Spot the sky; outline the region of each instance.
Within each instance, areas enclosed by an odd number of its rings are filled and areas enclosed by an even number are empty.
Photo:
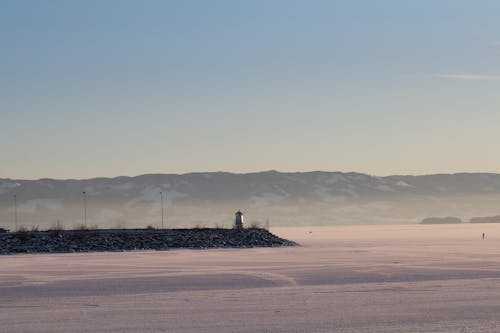
[[[41,178],[85,178],[156,173],[180,173],[214,171],[253,172],[268,170],[291,171],[354,171],[376,175],[487,172],[500,173],[500,1],[421,0],[415,1],[226,0],[132,1],[1,0],[0,7],[0,178],[34,179]]]

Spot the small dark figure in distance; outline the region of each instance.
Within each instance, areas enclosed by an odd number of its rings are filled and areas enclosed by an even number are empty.
[[[484,241],[485,237],[485,233],[482,233],[482,238]]]

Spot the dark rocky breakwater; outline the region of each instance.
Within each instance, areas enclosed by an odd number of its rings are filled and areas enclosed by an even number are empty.
[[[194,229],[112,229],[90,230],[59,230],[37,231],[7,232],[0,233],[0,254],[27,253],[56,253],[79,252],[118,251],[147,250],[166,250],[180,248],[198,249],[219,248],[281,247],[286,246],[296,246],[300,244],[279,237],[264,229],[256,228],[240,229],[196,228]]]

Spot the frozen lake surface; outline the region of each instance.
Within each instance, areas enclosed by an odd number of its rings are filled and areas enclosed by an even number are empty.
[[[152,252],[14,255],[0,257],[0,332],[348,332],[500,332],[500,225],[492,224],[424,225],[275,228],[270,231],[282,237],[300,242],[303,247],[241,249],[185,250]]]

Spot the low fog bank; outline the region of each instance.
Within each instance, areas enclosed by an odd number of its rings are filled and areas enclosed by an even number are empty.
[[[244,212],[246,226],[307,226],[397,224],[415,224],[430,216],[457,216],[465,222],[474,217],[499,215],[498,204],[500,197],[469,197],[467,198],[443,198],[439,200],[428,200],[419,202],[404,200],[361,202],[346,202],[332,203],[314,202],[290,204],[275,204],[259,205],[242,202],[220,203],[178,204],[172,203],[164,204],[163,227],[169,228],[192,227],[232,227],[234,220],[234,214],[238,209]],[[87,197],[86,222],[87,227],[110,228],[141,228],[149,226],[162,227],[161,202],[131,204],[115,202],[109,202]],[[37,202],[32,201],[19,204],[17,208],[18,227],[46,229],[59,225],[66,229],[76,228],[84,224],[84,208],[82,203],[60,201],[56,203],[41,200]],[[15,230],[15,214],[13,206],[3,204],[0,213],[0,228]]]

